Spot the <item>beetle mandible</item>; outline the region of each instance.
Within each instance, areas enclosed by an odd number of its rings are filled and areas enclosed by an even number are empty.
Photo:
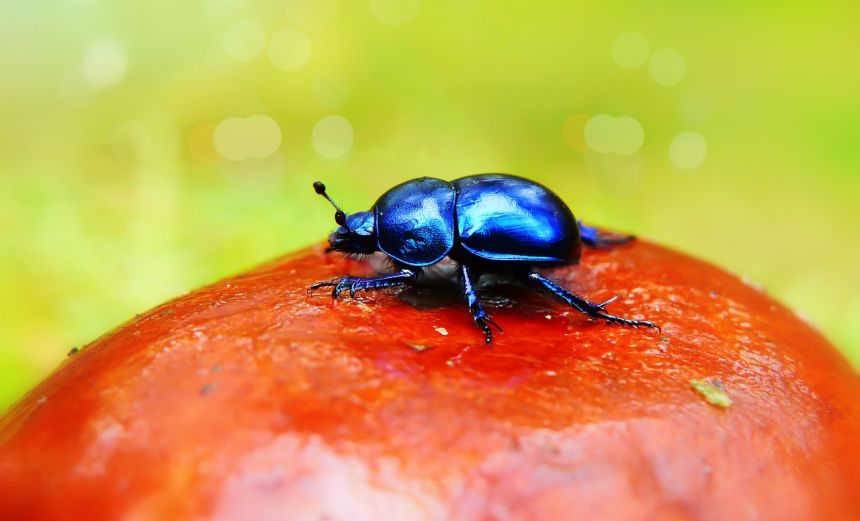
[[[606,247],[630,241],[634,237],[608,234],[578,222],[569,208],[555,193],[534,181],[507,174],[478,174],[460,178],[450,182],[428,177],[410,180],[394,187],[383,194],[369,211],[346,215],[328,195],[324,183],[314,182],[315,191],[327,199],[336,209],[335,220],[339,227],[329,236],[330,250],[353,254],[369,254],[381,251],[392,260],[399,271],[370,278],[344,276],[330,281],[313,284],[310,288],[332,287],[332,297],[336,299],[347,289],[353,298],[357,292],[413,283],[423,269],[448,257],[456,262],[464,294],[474,322],[484,333],[487,345],[493,340],[491,326],[502,331],[479,303],[475,288],[480,275],[490,272],[500,272],[514,275],[561,299],[574,308],[590,317],[628,326],[658,328],[653,322],[628,319],[609,314],[604,308],[618,297],[599,303],[594,303],[576,295],[538,272],[536,268],[578,263],[583,243],[591,247]]]

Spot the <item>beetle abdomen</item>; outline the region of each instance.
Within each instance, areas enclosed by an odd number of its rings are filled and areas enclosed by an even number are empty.
[[[448,254],[454,245],[455,235],[454,209],[455,193],[453,186],[447,181],[426,177],[409,181],[394,187],[382,195],[375,204],[376,228],[379,250],[398,261],[411,266],[424,266],[436,263]]]
[[[465,250],[481,258],[493,261],[548,263],[576,262],[579,258],[580,232],[572,212],[558,196],[540,184],[519,177],[503,174],[481,174],[461,178],[451,182],[457,192],[456,208],[457,224],[460,243]]]

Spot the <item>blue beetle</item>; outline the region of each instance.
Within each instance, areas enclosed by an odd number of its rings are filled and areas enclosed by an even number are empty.
[[[371,278],[345,277],[312,285],[310,291],[322,287],[332,287],[332,297],[336,299],[346,289],[354,297],[356,292],[412,283],[424,269],[448,257],[456,262],[465,297],[474,322],[484,332],[487,345],[493,340],[490,325],[502,331],[480,304],[474,288],[481,275],[488,272],[502,272],[514,275],[547,291],[588,316],[627,326],[659,328],[653,322],[627,319],[606,313],[605,306],[618,297],[597,304],[581,298],[537,272],[535,268],[578,263],[583,243],[592,247],[605,247],[630,241],[633,237],[606,234],[578,222],[569,208],[554,192],[533,181],[507,174],[477,174],[449,181],[426,177],[407,181],[390,189],[379,198],[370,211],[345,214],[328,195],[322,182],[314,182],[315,191],[327,199],[336,209],[335,220],[339,227],[329,236],[330,250],[353,254],[369,254],[380,251],[392,260],[399,271]]]

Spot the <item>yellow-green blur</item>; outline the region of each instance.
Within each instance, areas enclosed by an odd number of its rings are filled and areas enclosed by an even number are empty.
[[[531,177],[555,189],[586,221],[634,233],[711,260],[760,284],[822,329],[855,364],[860,360],[860,279],[858,275],[860,202],[860,8],[855,2],[641,2],[360,0],[196,1],[6,0],[0,7],[0,410],[58,365],[68,352],[163,300],[324,238],[333,226],[331,208],[312,192],[311,181],[321,178],[348,211],[365,209],[390,185],[417,176],[453,177],[497,170]]]

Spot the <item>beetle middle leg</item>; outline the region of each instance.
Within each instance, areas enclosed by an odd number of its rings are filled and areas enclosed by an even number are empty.
[[[618,298],[614,297],[602,303],[598,304],[593,303],[578,296],[538,273],[534,272],[529,272],[526,277],[530,281],[539,284],[546,290],[566,302],[571,306],[590,317],[602,319],[609,323],[613,323],[635,327],[648,327],[660,330],[659,326],[649,321],[627,319],[606,313],[605,306]]]
[[[492,341],[492,331],[489,325],[495,326],[502,333],[502,329],[486,312],[481,305],[474,289],[474,284],[475,280],[470,272],[470,268],[460,263],[459,268],[459,272],[465,295],[472,317],[475,323],[485,333],[485,343],[489,345]]]
[[[416,272],[408,269],[402,269],[399,272],[370,278],[345,276],[329,281],[315,283],[309,287],[309,293],[321,287],[332,287],[332,298],[336,300],[343,291],[349,290],[350,296],[354,298],[357,291],[362,290],[366,291],[401,285],[405,284],[413,280],[417,274]]]

